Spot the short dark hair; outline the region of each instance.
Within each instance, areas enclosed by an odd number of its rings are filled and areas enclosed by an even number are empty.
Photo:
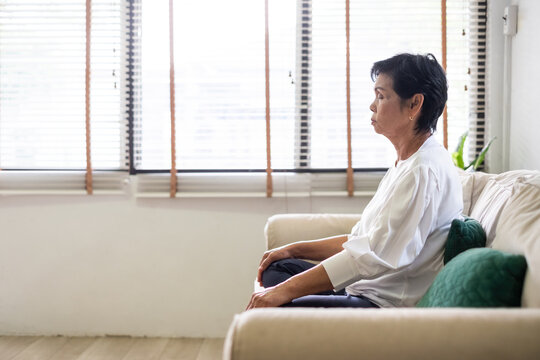
[[[415,129],[417,133],[432,132],[436,130],[437,121],[444,109],[447,99],[447,91],[448,87],[445,72],[433,54],[421,55],[402,53],[381,61],[375,62],[371,70],[371,77],[373,81],[382,73],[392,78],[393,82],[393,89],[400,97],[403,101],[418,93],[423,94],[424,100],[419,118]]]

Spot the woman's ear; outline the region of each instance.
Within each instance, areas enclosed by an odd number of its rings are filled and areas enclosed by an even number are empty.
[[[410,116],[414,118],[415,117],[419,114],[423,104],[424,99],[424,95],[422,94],[416,94],[411,98],[410,105]]]

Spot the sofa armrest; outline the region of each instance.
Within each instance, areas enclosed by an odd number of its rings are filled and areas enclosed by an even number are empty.
[[[361,214],[279,214],[269,218],[265,227],[265,234],[267,249],[271,249],[302,240],[311,240],[323,238],[336,235],[349,234],[352,228],[360,219]]]
[[[270,359],[392,359],[475,359],[527,359],[540,358],[540,309],[434,309],[401,308],[396,309],[286,309],[275,308],[250,310],[235,317],[226,337],[223,360]]]

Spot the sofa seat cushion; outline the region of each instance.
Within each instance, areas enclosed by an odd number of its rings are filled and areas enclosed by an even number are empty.
[[[526,259],[521,255],[507,253],[488,248],[478,248],[468,250],[458,255],[443,268],[428,291],[418,304],[417,307],[520,307],[524,276],[527,268]]]
[[[522,306],[540,308],[540,172],[536,172],[535,176],[529,176],[522,181],[514,184],[513,194],[501,214],[500,218],[496,231],[497,235],[493,242],[492,247],[495,249],[524,255],[527,259],[528,267],[527,273],[525,278],[522,301]]]

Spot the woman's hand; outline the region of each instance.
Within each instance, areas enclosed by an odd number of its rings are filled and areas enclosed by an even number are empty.
[[[262,273],[267,269],[269,265],[276,261],[293,257],[293,256],[290,250],[290,245],[270,250],[264,253],[262,258],[258,269],[257,280],[260,285],[263,286],[262,281]]]
[[[273,286],[265,289],[259,292],[255,292],[252,296],[250,301],[246,309],[247,310],[255,308],[272,307],[277,307],[284,304],[289,303],[292,299],[286,290],[278,286]]]
[[[306,271],[296,275],[281,283],[275,286],[267,288],[262,291],[253,294],[246,310],[261,307],[276,307],[290,302],[294,299],[307,295],[314,294],[324,291],[331,290],[333,286],[323,266],[320,264]]]

